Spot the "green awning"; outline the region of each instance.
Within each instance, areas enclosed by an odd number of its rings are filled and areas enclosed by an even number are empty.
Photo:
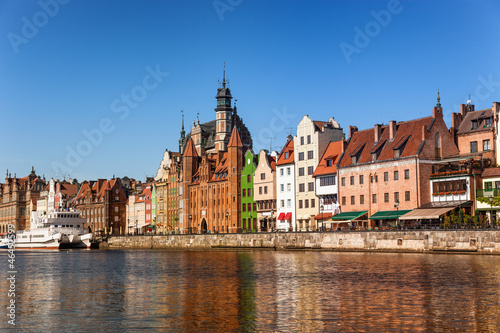
[[[344,212],[334,215],[331,219],[335,221],[352,220],[353,220],[363,215],[368,213],[368,211],[358,211],[354,212]]]
[[[392,211],[381,211],[377,212],[370,217],[369,219],[376,220],[384,220],[393,219],[395,220],[405,214],[411,211],[411,210],[396,210]]]

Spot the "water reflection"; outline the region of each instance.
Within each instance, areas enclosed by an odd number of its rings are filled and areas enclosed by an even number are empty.
[[[120,331],[251,332],[260,331],[273,332],[406,331],[500,331],[500,257],[496,256],[309,252],[283,252],[179,251],[116,251],[17,252],[17,274],[16,287],[18,307],[16,328],[23,332],[36,331],[52,332],[73,331]],[[6,279],[1,279],[0,288],[6,293],[8,286]],[[7,263],[6,253],[0,253],[0,259]],[[8,299],[3,298],[2,305],[6,308]],[[0,328],[9,327],[4,319]]]

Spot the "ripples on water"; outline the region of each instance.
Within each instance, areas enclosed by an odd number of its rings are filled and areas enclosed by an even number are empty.
[[[187,332],[380,332],[412,331],[437,332],[500,332],[500,256],[359,253],[242,251],[176,251],[114,250],[110,251],[58,251],[38,252],[18,251],[16,254],[17,332],[127,332],[158,331]],[[6,278],[0,281],[3,309],[8,305]],[[0,258],[7,268],[7,255],[2,251]],[[9,327],[5,316],[0,325],[2,329]]]

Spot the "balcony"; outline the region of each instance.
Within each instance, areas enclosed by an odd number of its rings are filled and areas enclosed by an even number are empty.
[[[438,172],[432,173],[430,176],[431,179],[441,178],[450,177],[461,176],[468,175],[468,171],[466,170],[453,170],[455,171],[450,171]]]
[[[500,189],[498,188],[493,188],[489,189],[477,189],[476,192],[476,197],[489,197],[494,196],[492,197],[500,196]]]

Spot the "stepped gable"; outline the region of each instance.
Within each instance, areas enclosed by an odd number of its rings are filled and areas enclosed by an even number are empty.
[[[394,137],[390,139],[390,125],[385,125],[380,128],[381,132],[379,141],[375,143],[375,134],[373,128],[354,132],[350,138],[344,156],[340,162],[339,167],[346,167],[351,165],[351,156],[358,156],[357,164],[372,162],[372,152],[380,150],[377,161],[390,160],[394,159],[394,149],[402,149],[400,158],[418,155],[420,146],[424,142],[422,139],[422,128],[424,127],[428,131],[434,122],[435,118],[431,116],[423,118],[401,122],[395,124]]]

